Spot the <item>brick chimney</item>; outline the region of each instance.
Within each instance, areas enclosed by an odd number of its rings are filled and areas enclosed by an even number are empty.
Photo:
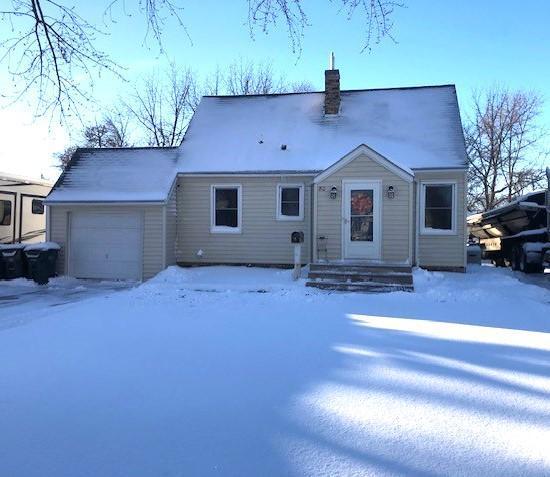
[[[334,53],[330,54],[329,69],[325,70],[325,115],[334,115],[339,113],[340,105],[340,77],[339,70],[334,68]]]

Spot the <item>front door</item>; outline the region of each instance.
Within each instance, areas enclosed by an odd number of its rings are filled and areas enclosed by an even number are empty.
[[[368,259],[377,260],[381,259],[381,226],[380,222],[381,210],[380,181],[343,181],[343,258],[348,259]]]

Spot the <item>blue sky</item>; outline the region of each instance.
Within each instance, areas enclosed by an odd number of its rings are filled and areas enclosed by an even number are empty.
[[[132,82],[156,68],[165,68],[170,61],[189,67],[202,76],[237,59],[272,62],[274,70],[285,75],[288,80],[307,80],[320,90],[323,86],[323,71],[327,65],[329,52],[334,51],[343,89],[390,87],[452,83],[456,84],[464,120],[469,113],[472,91],[497,84],[515,89],[538,91],[546,101],[541,121],[543,125],[550,125],[550,37],[547,21],[550,16],[550,3],[542,1],[525,1],[520,5],[510,1],[407,1],[407,8],[399,9],[394,17],[396,44],[386,38],[370,52],[361,52],[364,39],[364,30],[359,12],[350,20],[340,11],[340,1],[303,0],[310,26],[306,28],[300,57],[293,53],[283,24],[267,35],[256,29],[254,40],[250,38],[247,22],[247,2],[243,0],[228,2],[209,0],[185,0],[186,7],[182,14],[192,42],[175,22],[167,23],[164,40],[167,55],[159,55],[157,45],[150,39],[148,47],[143,45],[144,20],[136,14],[129,17],[115,11],[116,24],[109,26],[110,36],[98,39],[100,47],[109,52],[114,60],[127,67],[125,83],[104,73],[96,83],[93,95],[106,105],[129,89]],[[33,153],[23,158],[9,139],[0,151],[0,168],[34,175],[52,163],[51,154],[70,141],[66,131],[56,125],[46,125],[44,121],[32,122],[31,110],[24,103],[6,110],[0,110],[0,126],[9,124],[13,143],[22,130],[32,144]],[[88,18],[101,22],[101,1],[93,2],[76,2]]]

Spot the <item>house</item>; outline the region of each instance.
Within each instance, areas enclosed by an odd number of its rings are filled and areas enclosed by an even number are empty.
[[[180,147],[163,149],[79,149],[47,200],[49,238],[64,246],[59,262],[59,273],[92,278],[148,278],[169,265],[228,264],[289,265],[294,261],[290,236],[293,231],[303,232],[302,263],[355,262],[385,266],[414,265],[441,270],[464,271],[466,262],[465,194],[467,161],[456,93],[453,85],[403,88],[341,91],[339,70],[325,71],[325,92],[241,96],[209,96],[202,99]]]
[[[46,181],[0,172],[0,243],[30,243],[43,241],[45,237],[46,227],[44,200],[54,184]]]

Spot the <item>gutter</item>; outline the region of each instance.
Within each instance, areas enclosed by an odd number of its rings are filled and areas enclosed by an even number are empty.
[[[137,200],[133,201],[122,201],[118,200],[104,201],[55,201],[47,200],[43,203],[48,206],[61,206],[82,205],[95,206],[99,205],[116,206],[145,205],[149,204],[154,205],[166,205],[168,201],[166,200],[145,200],[141,201]]]

